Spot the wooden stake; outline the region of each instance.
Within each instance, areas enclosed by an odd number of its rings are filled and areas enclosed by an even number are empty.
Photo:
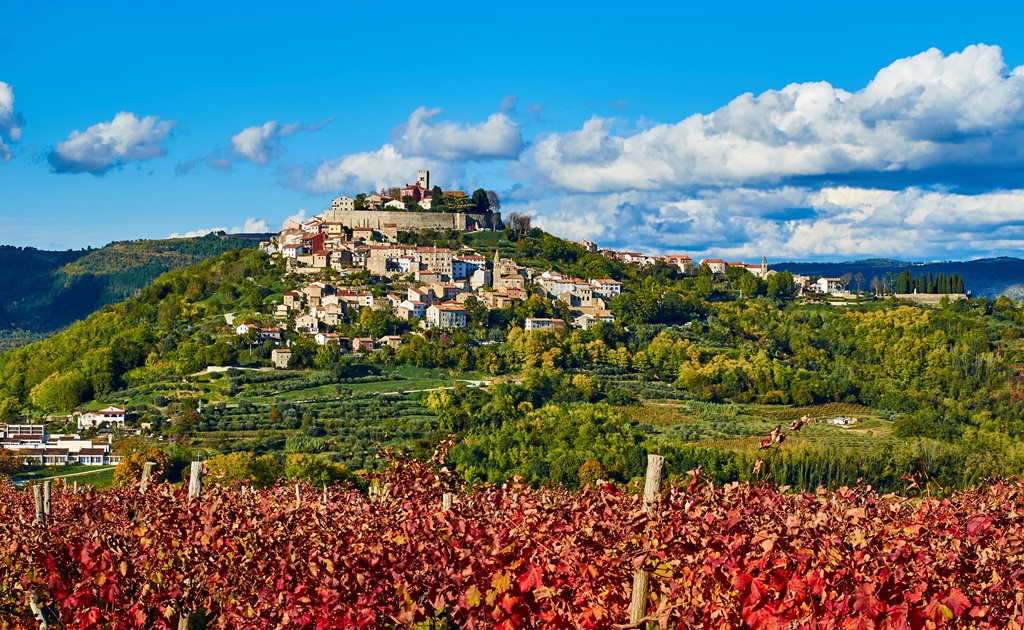
[[[140,488],[140,493],[144,494],[148,486],[149,480],[155,470],[157,463],[146,461],[142,470]]]
[[[79,486],[78,481],[74,481],[73,490],[73,494],[77,495],[79,490]]]
[[[35,504],[36,522],[39,524],[45,525],[45,515],[43,503],[42,488],[38,483],[33,486],[33,492]]]
[[[43,484],[43,509],[44,515],[48,518],[51,514],[51,504],[52,482],[51,480],[45,480]]]
[[[326,483],[323,488],[323,505],[327,505],[328,501],[328,495]]]
[[[655,515],[661,488],[661,483],[664,464],[664,457],[653,454],[648,454],[648,462],[645,481],[644,496],[644,509],[649,518]],[[633,588],[630,610],[630,624],[639,624],[646,616],[647,598],[650,577],[647,571],[640,569],[634,573]]]
[[[644,508],[649,516],[653,516],[660,492],[662,476],[664,464],[664,457],[652,454],[648,454],[648,462],[646,474],[644,496]]]
[[[453,503],[454,494],[450,492],[443,493],[442,502],[442,509],[446,512],[451,511]]]
[[[188,497],[199,499],[201,495],[202,489],[203,462],[199,461],[191,462]]]
[[[30,595],[29,606],[34,618],[39,622],[39,628],[50,628],[45,610],[39,605],[39,595],[37,590],[33,589]]]
[[[182,612],[179,617],[178,630],[188,630],[190,621],[190,614]]]
[[[297,483],[295,487],[296,508],[297,507],[301,505],[300,487],[298,483]]]
[[[639,570],[634,574],[632,594],[630,609],[630,624],[639,624],[646,615],[647,599],[647,595],[649,584],[649,575],[647,571]]]

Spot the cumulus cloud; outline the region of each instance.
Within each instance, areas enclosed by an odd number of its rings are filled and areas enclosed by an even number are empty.
[[[280,124],[276,121],[270,121],[258,126],[248,127],[231,137],[231,152],[238,158],[262,166],[283,154],[282,138],[300,132],[314,132],[319,130],[334,118],[329,118],[318,123],[310,124],[294,123]]]
[[[13,88],[10,84],[0,81],[0,162],[7,162],[11,159],[13,152],[9,144],[20,141],[24,122],[23,117],[14,111],[14,95]]]
[[[285,218],[285,219],[282,223],[282,229],[289,221],[294,221],[298,223],[303,223],[309,218],[305,209],[300,209],[299,211]]]
[[[438,158],[448,160],[470,160],[515,159],[522,151],[524,144],[518,124],[511,119],[507,112],[515,107],[515,97],[506,97],[502,104],[502,110],[489,116],[486,121],[476,124],[460,124],[449,121],[434,121],[442,110],[419,107],[410,116],[408,121],[395,130],[394,147],[403,155]]]
[[[111,122],[98,123],[82,132],[75,130],[49,154],[48,159],[54,171],[60,173],[89,173],[100,175],[127,162],[148,160],[166,155],[167,150],[161,145],[167,138],[177,121],[164,121],[155,115],[141,118],[130,112],[119,112]]]
[[[343,190],[374,190],[387,186],[401,185],[414,177],[418,169],[430,169],[434,181],[443,181],[444,177],[454,171],[443,162],[435,160],[402,155],[393,144],[385,144],[380,150],[351,154],[339,159],[321,163],[304,187],[311,193],[322,193]]]
[[[538,184],[573,192],[604,192],[634,190],[674,190],[712,186],[768,186],[804,178],[826,178],[857,173],[904,173],[937,168],[975,170],[996,167],[1024,168],[1024,66],[1008,72],[999,47],[978,45],[947,56],[935,49],[898,61],[881,70],[865,88],[852,93],[824,82],[794,84],[756,96],[745,93],[714,113],[693,115],[675,124],[658,124],[631,134],[616,134],[611,119],[592,118],[578,131],[550,134],[538,139],[528,156]]]
[[[250,233],[266,233],[270,232],[269,224],[266,220],[249,217],[241,226],[236,226],[229,229],[225,227],[217,227],[206,229],[198,229],[189,231],[182,233],[175,232],[169,235],[168,238],[186,238],[201,237],[212,233],[223,232],[229,234]]]
[[[634,191],[606,194],[570,194],[548,200],[505,203],[509,210],[532,213],[538,226],[569,238],[595,240],[605,246],[636,248],[654,253],[684,252],[692,255],[759,259],[761,255],[790,259],[825,259],[888,256],[899,258],[961,258],[965,253],[995,255],[1019,252],[1024,246],[1024,190],[997,191],[972,195],[910,187],[899,191],[837,186],[818,189],[798,187],[713,189],[698,191],[682,197],[661,191]]]
[[[524,145],[519,127],[507,114],[516,107],[517,97],[511,96],[502,100],[502,109],[481,123],[464,125],[448,121],[435,121],[441,109],[417,108],[405,123],[393,130],[393,142],[385,144],[378,150],[353,153],[334,160],[325,160],[309,174],[295,168],[283,168],[281,174],[284,185],[317,194],[337,191],[370,190],[407,183],[419,169],[429,169],[435,182],[451,181],[462,175],[464,164],[471,162],[518,158]]]

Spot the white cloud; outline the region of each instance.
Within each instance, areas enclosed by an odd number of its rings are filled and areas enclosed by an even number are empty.
[[[442,110],[425,108],[421,106],[412,113],[407,122],[396,129],[394,145],[402,155],[429,157],[451,160],[515,159],[522,151],[524,145],[519,126],[503,111],[490,115],[483,123],[462,125],[449,121],[434,121]],[[507,98],[502,103],[503,110],[515,107],[515,101]]]
[[[281,138],[303,131],[309,132],[317,131],[334,118],[329,118],[319,123],[311,124],[292,123],[280,124],[276,121],[269,121],[259,126],[248,127],[231,137],[232,153],[239,158],[263,166],[280,156],[284,150],[281,142]]]
[[[222,232],[229,234],[250,233],[265,233],[270,232],[269,224],[266,220],[253,218],[249,218],[240,226],[236,226],[229,229],[225,227],[217,227],[206,229],[198,229],[180,233],[176,232],[169,235],[168,238],[186,238],[201,237],[211,233]]]
[[[282,228],[290,221],[294,221],[298,223],[302,223],[306,221],[308,217],[305,209],[300,209],[299,211],[285,218],[285,219],[282,223]]]
[[[445,175],[451,173],[452,169],[442,162],[430,159],[407,157],[398,152],[394,145],[385,144],[380,150],[351,154],[337,160],[322,162],[305,186],[312,193],[322,193],[343,190],[376,190],[382,187],[400,185],[412,180],[420,169],[430,169],[433,181],[443,181]]]
[[[262,219],[248,218],[242,226],[233,228],[230,233],[262,233],[271,232],[267,221]]]
[[[715,186],[773,185],[791,178],[829,176],[865,172],[910,172],[935,167],[971,166],[975,168],[1024,165],[1024,67],[1008,72],[998,47],[979,45],[945,56],[935,49],[898,61],[881,70],[867,87],[853,94],[824,82],[795,84],[759,95],[743,94],[710,115],[694,115],[674,124],[660,124],[631,134],[615,134],[612,120],[593,117],[579,130],[540,137],[525,159],[531,163],[537,184],[575,192],[682,189]]]
[[[522,203],[506,201],[506,209],[534,214],[536,225],[568,238],[595,240],[605,246],[625,247],[656,253],[681,251],[692,255],[758,259],[764,254],[777,259],[824,259],[887,256],[904,259],[962,258],[966,254],[1000,255],[1024,250],[1024,189],[968,195],[912,187],[899,191],[845,187],[809,188],[784,187],[768,190],[745,188],[702,191],[681,198],[666,192],[632,191],[600,195],[575,193],[551,200]]]
[[[21,116],[14,111],[14,99],[13,86],[0,80],[0,162],[8,162],[12,156],[12,149],[7,143],[18,142],[21,138],[23,123]]]
[[[66,140],[60,143],[48,157],[54,171],[59,172],[102,174],[115,167],[131,161],[143,161],[166,155],[167,151],[160,143],[166,140],[176,121],[163,121],[156,116],[137,117],[134,113],[120,112],[110,121],[90,126],[85,132],[73,131]]]
[[[229,231],[224,227],[216,227],[214,228],[193,230],[182,233],[175,232],[170,234],[167,238],[171,239],[178,238],[187,238],[202,237],[212,233],[221,232],[227,233]]]
[[[283,171],[283,178],[287,185],[300,188],[315,194],[341,191],[372,190],[409,183],[419,169],[430,169],[433,182],[450,182],[462,175],[464,162],[516,158],[522,152],[523,142],[518,125],[503,111],[491,115],[485,122],[473,125],[461,125],[448,121],[433,121],[442,110],[419,107],[410,116],[407,122],[394,129],[394,142],[385,144],[378,150],[350,154],[334,160],[324,160],[306,181],[302,181],[304,174],[293,169]],[[515,97],[507,97],[502,104],[502,109],[515,108]]]

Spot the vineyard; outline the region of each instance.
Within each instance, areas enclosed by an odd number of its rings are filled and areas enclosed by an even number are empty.
[[[368,496],[344,487],[280,486],[264,491],[209,482],[197,499],[181,487],[154,483],[99,492],[55,485],[50,515],[38,518],[32,491],[0,485],[0,628],[38,628],[31,606],[54,628],[178,628],[183,615],[191,628],[344,628],[348,627],[579,628],[640,627],[646,623],[689,628],[1024,628],[1024,483],[1003,481],[943,498],[880,496],[866,488],[791,494],[767,484],[712,485],[695,471],[677,485],[665,486],[649,505],[635,488],[597,483],[578,492],[518,485],[466,487],[437,463],[398,460],[377,476]],[[646,617],[629,622],[634,576],[647,571]]]

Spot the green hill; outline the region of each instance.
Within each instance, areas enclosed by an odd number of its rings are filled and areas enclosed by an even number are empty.
[[[270,325],[283,293],[309,281],[308,275],[288,274],[283,260],[253,249],[230,251],[164,274],[131,297],[100,310],[44,340],[0,354],[0,420],[65,413],[85,405],[123,404],[156,431],[205,450],[311,454],[357,469],[375,468],[375,449],[401,445],[419,453],[450,432],[461,439],[452,459],[466,478],[500,480],[515,474],[536,484],[550,482],[576,487],[592,473],[626,481],[633,476],[635,455],[656,448],[677,472],[702,467],[722,483],[749,478],[764,466],[776,480],[801,488],[864,482],[889,490],[902,488],[904,475],[922,472],[951,487],[1024,470],[1024,368],[1024,308],[1007,298],[962,300],[929,308],[869,297],[838,307],[796,299],[787,272],[762,282],[741,270],[721,276],[681,277],[664,264],[642,268],[612,263],[540,231],[527,235],[463,235],[463,243],[583,277],[620,277],[624,293],[609,304],[617,322],[564,333],[523,332],[523,318],[561,316],[569,307],[535,295],[521,303],[490,311],[470,302],[468,330],[405,335],[400,345],[361,356],[344,353],[291,331],[285,334],[293,354],[287,370],[254,371],[267,365],[274,344],[226,328],[224,313],[235,313],[238,321]],[[335,331],[345,338],[412,332],[410,323],[368,308],[346,310]],[[770,455],[762,450],[764,436],[805,414],[820,418],[857,417],[855,426],[809,425]],[[374,293],[402,292],[362,273],[344,277],[324,271],[333,284],[355,286],[366,282]],[[455,379],[500,381],[487,389],[454,384]],[[224,372],[196,374],[208,366],[224,366]],[[450,383],[451,390],[425,392]]]
[[[49,251],[0,245],[0,351],[39,339],[85,317],[105,305],[116,303],[135,294],[164,272],[192,265],[235,248],[251,247],[259,241],[260,235],[223,235],[211,234],[201,238],[124,241],[114,242],[100,249]]]

